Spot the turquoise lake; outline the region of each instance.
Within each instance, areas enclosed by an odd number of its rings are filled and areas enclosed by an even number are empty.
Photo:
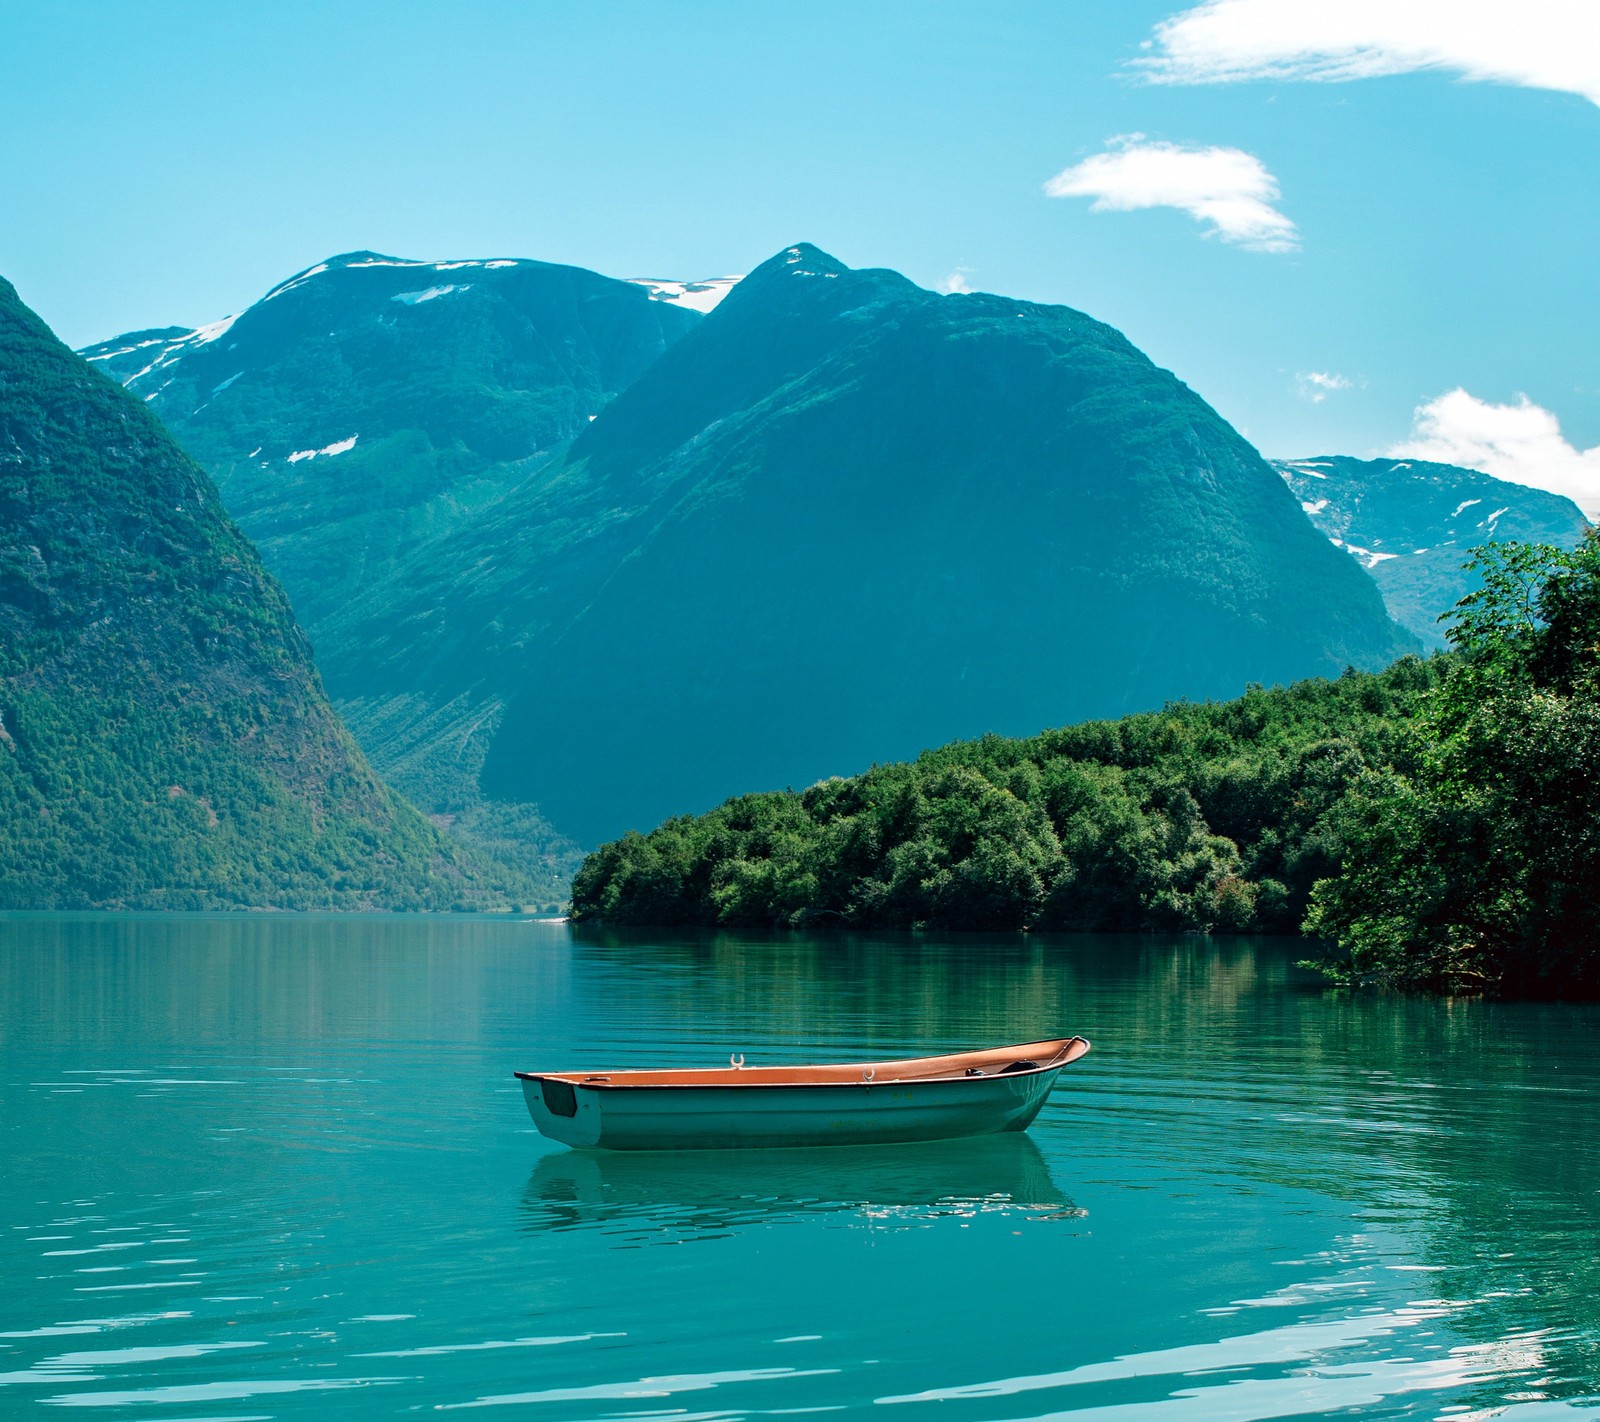
[[[1600,1418],[1600,1015],[1596,1008],[1346,997],[1293,966],[1297,944],[1247,939],[622,936],[505,919],[9,916],[0,923],[0,1418],[379,1418],[472,1408],[507,1417],[695,1422],[818,1414],[901,1422],[1015,1419]],[[1066,1072],[1030,1133],[934,1146],[626,1157],[568,1153],[532,1131],[513,1069],[788,1062],[907,1055],[1058,1034],[1086,1034],[1096,1050]]]

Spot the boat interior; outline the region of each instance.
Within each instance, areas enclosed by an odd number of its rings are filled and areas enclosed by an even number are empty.
[[[919,1058],[856,1063],[790,1066],[755,1066],[745,1064],[742,1054],[735,1054],[726,1068],[698,1069],[628,1070],[605,1072],[516,1072],[518,1078],[529,1080],[554,1080],[594,1089],[633,1087],[861,1085],[957,1079],[968,1077],[1023,1074],[1058,1069],[1078,1059],[1090,1050],[1090,1043],[1082,1037],[1074,1036],[995,1048]]]

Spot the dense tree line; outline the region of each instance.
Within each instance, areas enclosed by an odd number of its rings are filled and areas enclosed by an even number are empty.
[[[573,884],[573,914],[617,924],[898,928],[1315,932],[1328,944],[1327,970],[1342,981],[1456,990],[1591,993],[1600,988],[1596,903],[1600,890],[1600,543],[1594,534],[1576,551],[1508,544],[1482,550],[1475,565],[1485,584],[1455,614],[1450,654],[1273,690],[1254,688],[1232,703],[1174,704],[1161,711],[1073,726],[1029,739],[982,738],[806,789],[741,796],[702,816],[673,818],[649,835],[631,834],[591,854]]]
[[[793,926],[824,920],[875,928],[1294,931],[1316,882],[1334,868],[1338,850],[1325,837],[1328,813],[1361,774],[1396,761],[1408,722],[1441,674],[1437,663],[1408,658],[1386,672],[1251,691],[1233,703],[1175,704],[1161,711],[1073,726],[1029,739],[986,737],[806,789],[743,796],[703,816],[671,819],[650,835],[632,834],[590,855],[574,884],[574,911],[613,923]]]

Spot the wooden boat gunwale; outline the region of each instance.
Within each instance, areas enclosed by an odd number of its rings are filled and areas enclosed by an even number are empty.
[[[918,1058],[792,1066],[760,1066],[699,1069],[634,1069],[605,1073],[515,1071],[515,1077],[524,1081],[556,1081],[587,1091],[691,1091],[731,1089],[796,1090],[890,1086],[905,1088],[925,1084],[993,1080],[999,1074],[1016,1080],[1058,1070],[1080,1059],[1092,1048],[1086,1037],[1073,1036]],[[1053,1049],[1048,1057],[1025,1069],[966,1076],[966,1068],[987,1061],[998,1066],[1008,1060],[1033,1060],[1041,1049]],[[852,1077],[837,1075],[796,1080],[771,1080],[772,1075],[824,1071],[831,1073],[859,1073]],[[895,1076],[894,1070],[942,1064],[949,1068]],[[631,1079],[649,1076],[672,1078],[650,1081]]]

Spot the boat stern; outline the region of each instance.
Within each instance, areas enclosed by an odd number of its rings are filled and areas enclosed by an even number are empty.
[[[592,1147],[598,1144],[600,1133],[600,1110],[596,1092],[582,1090],[572,1082],[558,1077],[517,1072],[528,1110],[539,1132],[549,1138],[573,1147]]]

